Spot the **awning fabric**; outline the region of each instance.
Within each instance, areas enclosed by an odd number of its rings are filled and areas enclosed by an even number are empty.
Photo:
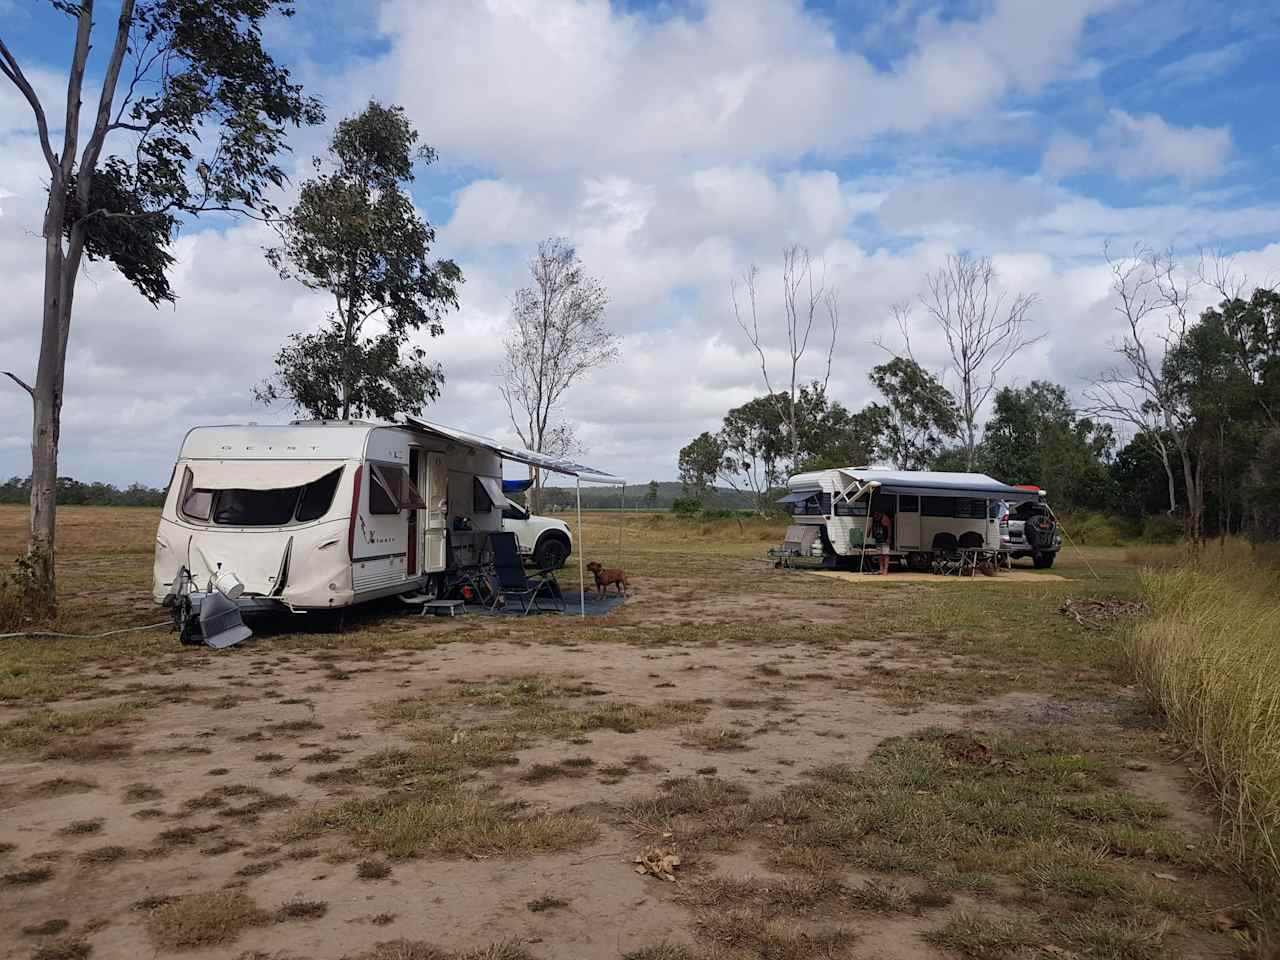
[[[568,460],[500,444],[492,439],[405,415],[404,420],[407,425],[418,430],[471,446],[490,450],[504,459],[522,463],[542,469],[572,476],[591,483],[621,485],[625,483],[624,479],[601,470]]]
[[[492,502],[495,509],[504,509],[509,503],[503,492],[502,483],[499,479],[486,476],[476,476],[479,482]]]
[[[525,479],[503,479],[502,484],[502,489],[504,494],[508,494],[521,493],[526,491],[533,485],[533,478],[527,478]]]
[[[775,502],[780,504],[801,503],[820,493],[820,489],[815,489],[800,490],[794,491],[783,497],[777,499]]]
[[[878,470],[858,468],[843,468],[838,472],[859,484],[876,483],[880,492],[932,496],[956,496],[980,499],[998,499],[1018,502],[1037,497],[1037,493],[1004,484],[988,476],[976,473]]]
[[[281,460],[188,460],[185,465],[193,474],[192,489],[222,490],[234,489],[251,490],[267,490],[297,487],[313,482],[345,465],[341,461]]]

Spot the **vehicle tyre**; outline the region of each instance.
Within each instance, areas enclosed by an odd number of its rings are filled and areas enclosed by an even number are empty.
[[[1040,569],[1047,569],[1053,566],[1056,555],[1056,553],[1038,553],[1033,556],[1033,563],[1035,568]]]
[[[562,538],[551,536],[543,538],[537,545],[534,552],[534,562],[537,568],[541,570],[557,569],[563,566],[569,557],[570,551],[569,545]]]

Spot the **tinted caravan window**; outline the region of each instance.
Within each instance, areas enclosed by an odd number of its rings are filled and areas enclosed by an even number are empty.
[[[900,495],[898,501],[898,511],[901,513],[918,513],[920,510],[920,503],[918,495]]]
[[[318,519],[329,512],[342,470],[338,469],[305,486],[297,508],[296,519],[300,522],[306,522]]]
[[[987,518],[987,508],[985,500],[962,498],[956,498],[956,518],[983,519]]]
[[[273,490],[218,490],[213,499],[212,519],[215,524],[234,526],[279,526],[287,524],[292,520],[302,488],[293,487]]]
[[[478,478],[473,478],[473,512],[480,513],[487,513],[491,512],[493,508],[493,504],[492,500]]]
[[[955,498],[926,496],[922,498],[922,507],[921,512],[923,516],[951,518],[955,516]]]
[[[370,464],[369,506],[370,513],[376,515],[391,515],[401,513],[402,483],[406,476],[402,467],[379,464]]]

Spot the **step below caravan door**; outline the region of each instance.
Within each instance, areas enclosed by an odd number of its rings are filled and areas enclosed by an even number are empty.
[[[433,573],[443,571],[446,565],[446,543],[448,519],[448,471],[443,453],[428,452],[425,457],[425,468],[420,489],[427,507],[422,513],[422,521],[420,525],[423,546],[422,573]]]

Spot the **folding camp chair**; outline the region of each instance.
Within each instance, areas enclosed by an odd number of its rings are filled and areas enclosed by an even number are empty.
[[[936,533],[931,544],[934,554],[934,565],[937,572],[943,575],[959,575],[963,572],[964,562],[958,541],[954,534],[946,532]]]
[[[792,566],[795,559],[810,557],[812,553],[812,548],[820,533],[820,528],[813,525],[790,525],[787,530],[781,547],[768,550],[768,556],[776,560],[778,566],[786,567]]]
[[[958,540],[958,548],[960,553],[961,573],[971,575],[975,573],[985,551],[985,540],[981,534],[974,531],[968,531],[961,534]]]
[[[549,570],[540,571],[532,576],[526,574],[519,554],[516,534],[508,532],[494,532],[489,535],[489,545],[492,556],[496,582],[492,608],[496,608],[500,602],[509,597],[518,601],[525,615],[535,610],[565,612],[565,602],[558,583]]]

